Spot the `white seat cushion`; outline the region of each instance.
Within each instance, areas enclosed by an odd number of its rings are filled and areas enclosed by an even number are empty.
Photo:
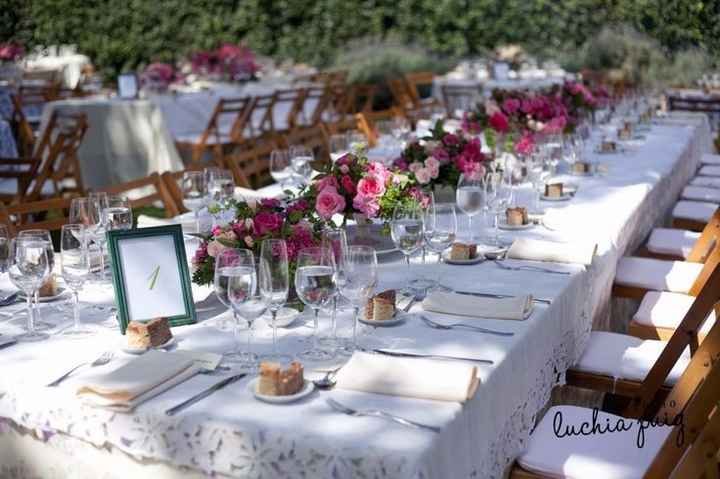
[[[720,177],[704,176],[695,176],[688,184],[695,186],[699,186],[713,188],[720,188]]]
[[[716,154],[708,153],[706,153],[701,156],[701,163],[704,165],[720,165],[720,155]]]
[[[175,137],[175,141],[179,143],[183,143],[198,144],[204,132],[200,132],[201,133],[182,134]],[[213,145],[217,143],[217,136],[213,134],[207,138],[206,143],[208,145]],[[221,134],[220,137],[220,143],[223,144],[231,143],[229,135]]]
[[[616,333],[592,331],[587,346],[579,360],[572,369],[585,372],[603,375],[619,379],[643,381],[655,363],[668,342],[657,340],[644,340],[628,335]],[[690,360],[689,349],[686,349],[673,367],[664,383],[670,386],[676,382],[685,370]]]
[[[634,321],[642,325],[661,328],[676,329],[680,324],[696,298],[694,297],[679,293],[649,291],[651,292],[646,293],[637,311],[633,317]],[[701,332],[707,333],[715,322],[715,314],[712,310],[709,316],[700,329]]]
[[[616,273],[615,283],[620,285],[643,288],[658,291],[666,291],[682,293],[688,293],[704,264],[679,261],[671,261],[640,257],[622,257],[619,262]]]
[[[697,186],[686,186],[683,190],[681,196],[684,199],[705,202],[720,203],[720,190],[712,188]]]
[[[702,166],[698,173],[699,175],[704,176],[720,176],[720,166],[714,165],[704,165],[706,166]]]
[[[620,416],[577,406],[553,406],[546,413],[530,437],[526,451],[516,459],[518,464],[526,470],[557,478],[566,478],[639,479],[644,475],[672,430],[671,426],[650,427],[644,430],[644,440],[643,447],[638,447],[639,421],[632,419],[624,419]],[[602,427],[601,431],[608,431],[607,425],[612,425],[612,432],[597,433],[586,435],[567,435],[568,428],[572,427],[578,432],[585,422],[589,424],[582,429],[593,432],[593,424]],[[626,427],[617,427],[621,419]]]
[[[652,253],[670,255],[687,258],[694,245],[701,235],[701,233],[679,229],[665,228],[655,228],[651,233],[645,248]]]
[[[715,211],[718,207],[718,204],[712,203],[680,200],[682,201],[678,201],[672,212],[672,217],[675,218],[692,220],[702,222],[706,222],[710,220]]]

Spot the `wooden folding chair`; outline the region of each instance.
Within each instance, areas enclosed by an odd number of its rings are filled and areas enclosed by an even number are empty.
[[[284,137],[285,146],[290,147],[294,145],[303,145],[313,152],[316,167],[330,162],[329,140],[321,124],[307,128],[294,130]]]
[[[269,137],[272,138],[275,136],[275,128],[273,114],[273,107],[275,100],[274,94],[266,95],[253,97],[251,104],[250,111],[248,115],[248,123],[244,137],[252,142],[261,141]]]
[[[326,87],[309,87],[305,89],[302,108],[299,112],[296,121],[296,128],[301,127],[311,127],[317,125],[323,121],[323,114],[330,111],[334,111],[334,86],[329,85]],[[343,91],[345,87],[340,87]]]
[[[404,78],[396,78],[394,79],[389,79],[387,83],[393,98],[394,104],[396,108],[402,111],[411,110],[416,106],[408,86]]]
[[[378,86],[374,84],[354,84],[349,87],[348,92],[348,97],[346,101],[347,107],[345,114],[351,114],[359,112],[373,111],[373,105]]]
[[[665,345],[653,366],[642,381],[614,377],[580,370],[575,367],[570,368],[566,374],[566,383],[572,386],[614,394],[629,399],[621,414],[627,417],[643,417],[653,414],[657,409],[657,403],[667,395],[678,403],[688,399],[680,393],[693,389],[701,381],[713,364],[707,358],[716,358],[720,353],[720,322],[715,323],[703,341],[699,343],[698,332],[720,299],[720,267],[716,266],[707,278],[695,300],[678,327]],[[665,383],[671,371],[687,347],[693,354],[685,371],[670,389]]]
[[[179,213],[180,214],[189,211],[184,205],[184,197],[181,185],[184,173],[187,171],[200,171],[199,167],[191,166],[185,170],[173,172],[165,172],[161,174],[161,179],[164,184],[166,189],[173,201]]]
[[[298,116],[302,110],[305,99],[305,89],[300,88],[296,89],[276,90],[273,96],[272,107],[266,113],[266,117],[264,123],[270,123],[273,134],[283,134],[292,129],[298,124]],[[285,125],[281,128],[280,121],[284,120]]]
[[[97,190],[112,195],[120,195],[127,196],[133,209],[151,206],[163,207],[166,218],[174,217],[178,215],[179,211],[173,198],[167,189],[165,184],[157,173],[153,173],[147,177]]]
[[[237,153],[229,157],[229,166],[233,174],[236,184],[245,188],[256,189],[271,183],[272,181],[270,174],[270,156],[272,151],[279,146],[273,141],[268,141],[257,145],[251,149]]]
[[[453,85],[441,85],[441,91],[443,100],[448,117],[453,118],[457,118],[456,111],[465,111],[472,109],[480,98],[480,93],[479,88],[475,86]]]
[[[653,252],[648,249],[647,245],[640,248],[635,254],[637,256],[650,257],[660,259],[675,261],[683,261],[704,263],[715,246],[720,236],[720,206],[714,213],[712,217],[703,228],[700,235],[687,256],[676,255]]]
[[[391,108],[387,110],[368,112],[362,112],[355,115],[357,125],[357,129],[361,131],[367,137],[369,146],[372,147],[376,145],[379,138],[379,134],[376,127],[376,123],[379,121],[391,119],[398,116],[403,116],[399,110],[395,108]]]
[[[0,222],[7,225],[11,236],[14,236],[21,231],[32,229],[46,229],[51,231],[58,230],[69,221],[69,211],[72,197],[62,197],[30,202],[25,202],[7,206],[0,203]]]
[[[11,95],[11,99],[13,106],[13,112],[10,120],[11,126],[16,135],[19,157],[28,157],[32,156],[35,144],[35,133],[32,127],[28,121],[23,110],[19,97],[16,95]]]
[[[220,98],[204,131],[198,136],[183,137],[176,139],[175,145],[180,149],[190,149],[192,164],[199,165],[203,163],[203,157],[208,149],[212,150],[213,161],[219,167],[224,167],[224,160],[225,148],[232,145],[238,145],[243,142],[243,132],[246,128],[251,110],[252,99],[248,97],[240,98]]]
[[[415,73],[409,73],[405,75],[405,80],[407,87],[415,108],[424,108],[442,106],[438,100],[432,96],[432,92],[435,74],[431,72],[417,72]],[[424,96],[422,92],[429,92],[429,95]]]

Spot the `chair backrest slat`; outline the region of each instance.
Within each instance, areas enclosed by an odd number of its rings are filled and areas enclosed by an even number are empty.
[[[121,184],[101,189],[98,191],[103,191],[111,195],[116,195],[123,194],[128,196],[132,208],[136,208],[153,205],[159,202],[164,209],[166,217],[173,217],[178,215],[179,211],[175,202],[160,177],[157,173],[153,173],[147,177],[134,180]]]

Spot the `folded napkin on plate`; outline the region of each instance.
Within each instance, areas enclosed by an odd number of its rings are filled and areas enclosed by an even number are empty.
[[[506,298],[488,298],[476,296],[435,291],[429,294],[422,302],[423,309],[427,311],[448,314],[476,317],[521,320],[526,319],[532,311],[532,295],[524,295]]]
[[[341,368],[336,377],[336,388],[347,389],[389,395],[426,399],[463,402],[473,397],[479,381],[476,375],[476,367],[468,364],[417,358],[400,358],[360,352],[355,352],[346,365]]]
[[[507,254],[507,258],[564,263],[577,263],[585,265],[590,265],[596,253],[597,248],[597,244],[588,244],[562,243],[524,238],[518,238],[513,243],[509,249]]]
[[[139,228],[146,227],[163,226],[175,224],[179,222],[173,218],[161,218],[153,217],[145,215],[139,215],[137,219],[137,225]]]
[[[76,394],[87,403],[96,406],[104,407],[123,412],[129,412],[143,402],[175,386],[197,373],[199,369],[191,358],[170,352],[151,350],[103,377],[94,379],[80,386]]]

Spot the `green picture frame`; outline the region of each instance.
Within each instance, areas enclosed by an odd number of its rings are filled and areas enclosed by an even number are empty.
[[[138,282],[149,283],[146,288],[149,296],[159,281],[169,281],[163,284],[165,293],[173,295],[170,302],[175,304],[175,311],[170,314],[164,314],[160,311],[152,317],[166,317],[172,327],[196,323],[197,317],[192,292],[190,272],[188,266],[182,229],[180,225],[162,226],[128,230],[114,230],[107,233],[108,252],[112,270],[112,281],[118,310],[117,315],[122,335],[124,335],[130,319],[146,320],[153,319],[150,317],[130,318],[132,309],[128,301],[139,301],[139,298],[129,296],[137,296]],[[165,268],[173,277],[159,278],[160,266],[155,267],[145,256],[126,256],[123,251],[123,242],[136,248],[141,245],[143,240],[155,246],[152,258],[169,262],[173,260],[177,262],[177,272],[172,268]],[[150,276],[146,278],[136,276],[129,278],[129,274],[139,268],[150,268]],[[167,237],[171,237],[174,249],[172,254],[163,247],[158,254],[158,242],[167,243]],[[148,304],[157,305],[157,301],[142,301],[142,305],[145,309]],[[177,294],[182,296],[182,301],[174,295],[177,288],[172,286],[180,284]],[[181,314],[178,308],[182,303],[184,310]],[[165,254],[169,256],[161,258],[157,256]],[[128,287],[131,281],[135,282],[132,287]],[[161,300],[159,308],[163,308]]]

